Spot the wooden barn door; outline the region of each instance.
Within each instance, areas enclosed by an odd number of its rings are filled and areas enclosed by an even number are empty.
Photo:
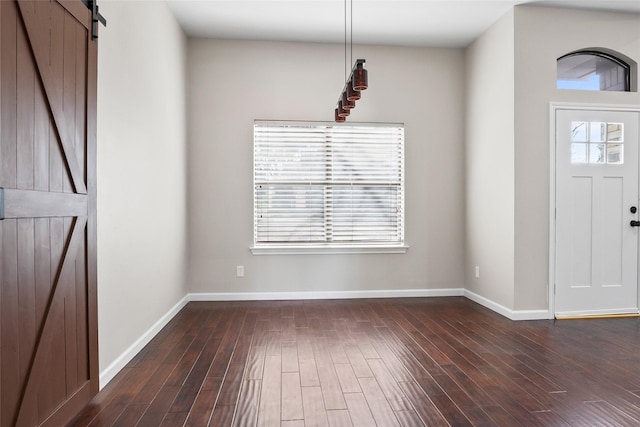
[[[98,391],[96,287],[95,138],[97,45],[91,38],[92,14],[80,0],[4,1],[0,2],[0,184],[3,201],[0,224],[0,426],[64,425]]]

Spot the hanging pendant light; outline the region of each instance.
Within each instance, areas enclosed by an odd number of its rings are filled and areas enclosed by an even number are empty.
[[[353,90],[360,91],[368,89],[368,75],[367,70],[363,68],[364,59],[362,63],[358,62],[354,71],[352,72],[353,76]]]
[[[345,0],[345,85],[337,103],[337,107],[335,110],[335,118],[336,122],[344,122],[346,117],[350,115],[350,110],[354,109],[356,105],[355,102],[361,98],[360,91],[368,89],[368,72],[364,67],[365,59],[357,59],[352,67],[350,75],[346,78],[347,56],[347,0]],[[351,36],[350,40],[351,52],[351,58],[353,58],[353,0],[351,0]]]
[[[350,111],[344,108],[342,102],[342,100],[341,99],[338,103],[338,109],[337,107],[338,112],[338,116],[341,117],[345,118],[349,116],[350,115]]]
[[[342,94],[342,105],[344,109],[349,110],[355,108],[355,101],[351,100],[349,100],[347,95],[347,91],[345,90]]]
[[[338,100],[338,109],[341,117],[347,117],[349,114],[351,109],[355,108],[355,101],[360,99],[361,95],[360,91],[368,89],[368,75],[367,71],[364,67],[365,59],[357,59],[346,82],[342,92]]]
[[[361,95],[360,91],[353,89],[353,84],[350,80],[347,84],[347,99],[351,101],[356,101],[360,99],[361,99]]]

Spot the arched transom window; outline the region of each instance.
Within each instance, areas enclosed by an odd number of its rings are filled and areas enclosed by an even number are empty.
[[[557,60],[557,89],[589,90],[594,91],[630,91],[631,65],[624,60],[610,53],[594,50],[581,50],[564,55]]]

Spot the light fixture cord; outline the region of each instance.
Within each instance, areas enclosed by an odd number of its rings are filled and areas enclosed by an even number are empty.
[[[347,76],[347,0],[344,0],[344,32],[345,30],[344,39],[345,47],[344,51],[345,55],[344,62],[345,80],[346,82]]]
[[[353,64],[353,0],[350,0],[350,8],[351,6],[350,17],[351,21],[350,28],[350,56],[350,65]]]

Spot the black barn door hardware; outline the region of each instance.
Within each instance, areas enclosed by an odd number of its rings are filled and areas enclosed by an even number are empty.
[[[92,24],[91,33],[92,41],[96,41],[98,37],[98,24],[101,23],[106,27],[107,23],[106,19],[99,13],[99,8],[97,4],[97,0],[82,0],[86,7],[91,10],[92,18]]]

